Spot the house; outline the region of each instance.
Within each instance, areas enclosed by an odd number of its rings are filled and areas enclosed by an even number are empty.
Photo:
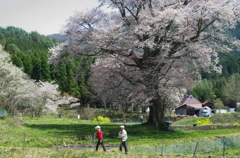
[[[206,101],[202,103],[202,107],[207,106],[212,109],[215,109],[214,105],[216,105],[212,102],[210,101]]]
[[[175,109],[175,113],[179,115],[188,115],[192,116],[194,115],[198,115],[199,110],[202,108],[202,103],[196,99],[191,95],[187,95],[189,96],[185,97]]]

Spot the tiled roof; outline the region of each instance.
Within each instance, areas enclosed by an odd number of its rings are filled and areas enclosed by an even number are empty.
[[[180,105],[187,104],[201,104],[201,102],[196,99],[191,95],[188,95],[187,97],[183,99],[180,103]]]
[[[176,107],[176,109],[184,105],[190,106],[196,108],[202,108],[202,103],[196,99],[191,95],[189,95],[183,99],[180,103],[178,107]]]
[[[210,101],[206,101],[201,104],[204,105],[208,103],[213,103],[214,105],[214,103]]]

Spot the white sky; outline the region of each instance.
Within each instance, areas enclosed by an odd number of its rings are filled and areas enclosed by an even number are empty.
[[[75,9],[81,10],[90,9],[98,5],[98,0],[0,0],[0,27],[14,26],[15,27],[21,28],[30,33],[32,31],[36,31],[40,34],[47,35],[57,33],[59,33],[61,28],[66,22],[66,21],[73,13]]]

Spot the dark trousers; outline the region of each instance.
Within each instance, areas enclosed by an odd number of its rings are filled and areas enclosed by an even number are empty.
[[[126,141],[122,141],[119,148],[121,152],[122,150],[122,145],[124,147],[125,151],[125,153],[128,153],[128,150]]]
[[[98,151],[98,148],[100,144],[101,144],[102,147],[105,152],[106,150],[106,149],[104,145],[103,141],[103,139],[101,143],[100,140],[98,140],[96,147],[96,151]]]

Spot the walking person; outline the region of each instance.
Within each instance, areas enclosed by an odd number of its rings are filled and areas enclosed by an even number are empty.
[[[98,140],[96,147],[96,151],[98,151],[98,148],[101,143],[101,145],[104,151],[106,151],[106,149],[103,142],[103,134],[101,130],[100,126],[96,126],[95,129],[97,130],[96,135],[96,137]]]
[[[143,116],[141,114],[140,118],[140,122],[143,123]]]
[[[121,136],[121,141],[119,149],[120,149],[121,152],[122,150],[122,146],[123,146],[125,150],[125,154],[128,154],[128,150],[126,140],[127,142],[128,136],[127,138],[127,133],[124,127],[125,126],[120,126],[120,131],[118,135],[119,135],[120,138]]]

